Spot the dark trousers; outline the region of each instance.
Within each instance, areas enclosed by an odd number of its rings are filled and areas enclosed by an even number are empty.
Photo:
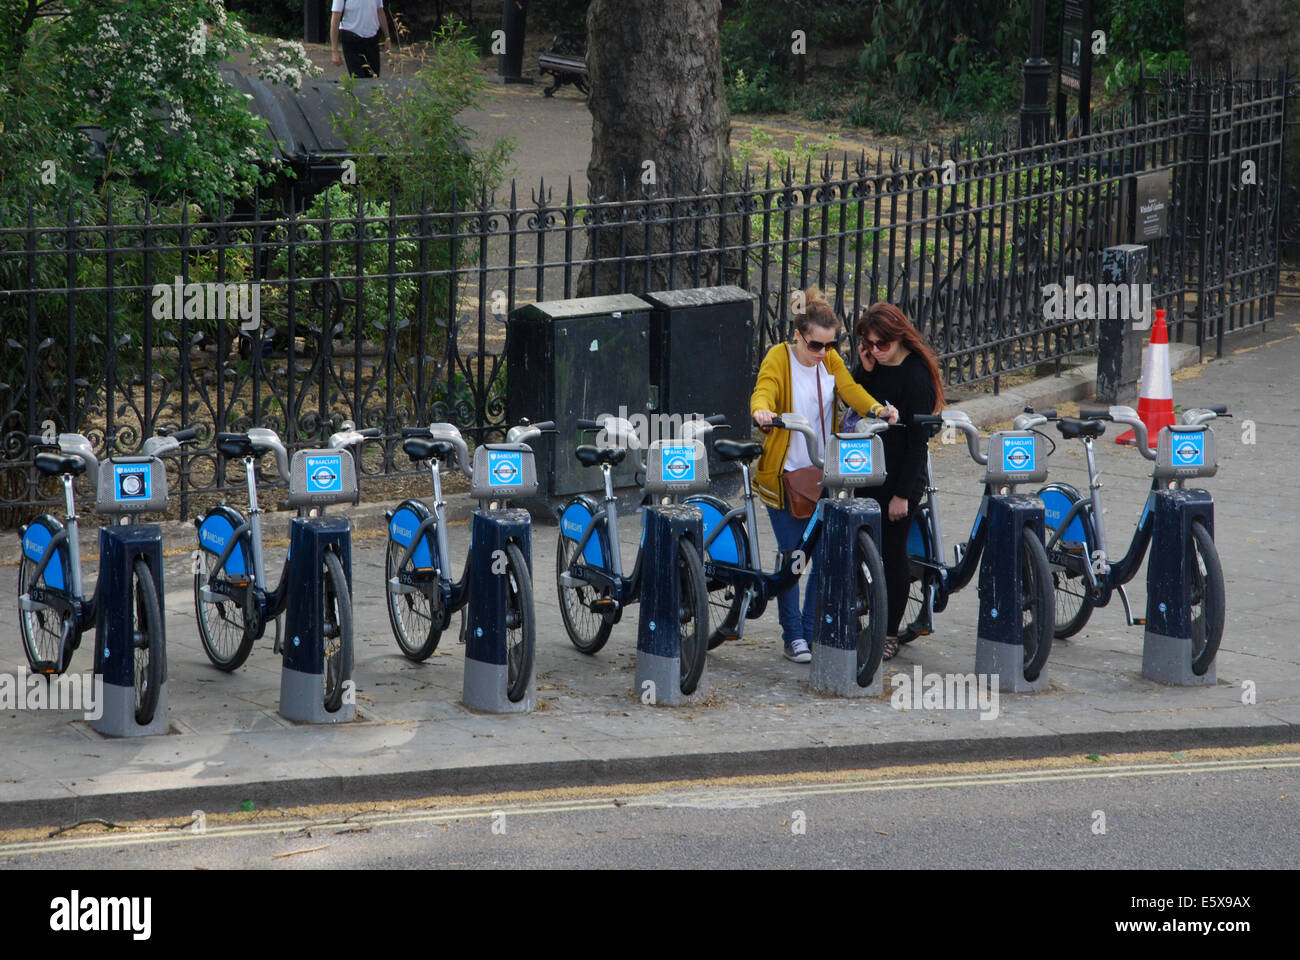
[[[907,541],[914,514],[920,501],[908,500],[908,514],[899,521],[888,520],[888,503],[894,494],[882,495],[866,489],[859,489],[857,494],[875,500],[880,505],[882,532],[881,542],[888,601],[887,633],[890,637],[898,635],[908,596],[909,584]]]
[[[380,77],[380,56],[379,33],[366,39],[348,31],[340,31],[340,43],[346,67],[352,77]]]

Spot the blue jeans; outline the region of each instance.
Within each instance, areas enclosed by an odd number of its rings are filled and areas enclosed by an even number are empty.
[[[810,555],[805,558],[805,577],[807,581],[802,612],[799,603],[799,583],[777,596],[778,616],[782,629],[783,642],[787,647],[793,640],[802,638],[811,644],[813,635],[817,581],[817,571],[811,554],[816,551],[809,551]],[[794,518],[787,509],[778,510],[768,506],[769,517],[780,551],[791,551],[800,543],[801,534],[809,521]]]

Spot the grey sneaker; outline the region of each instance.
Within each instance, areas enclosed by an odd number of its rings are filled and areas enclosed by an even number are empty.
[[[803,639],[797,639],[784,646],[784,655],[786,659],[798,663],[811,663],[812,657],[808,643]]]

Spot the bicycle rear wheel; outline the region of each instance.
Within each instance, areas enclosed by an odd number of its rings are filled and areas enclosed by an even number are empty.
[[[133,646],[133,674],[135,697],[135,721],[141,725],[148,725],[154,718],[164,674],[163,626],[155,584],[150,569],[144,560],[137,559],[133,566],[132,601],[133,621],[131,627]]]
[[[1021,561],[1021,581],[1022,589],[1021,614],[1022,641],[1024,650],[1023,678],[1031,682],[1037,679],[1046,663],[1050,653],[1054,628],[1054,601],[1050,567],[1042,540],[1033,528],[1027,525],[1022,530]]]
[[[857,682],[862,688],[870,685],[882,660],[888,610],[888,602],[883,563],[875,544],[865,531],[859,530],[854,557],[856,631],[857,637]]]
[[[204,601],[202,594],[203,588],[207,585],[219,558],[215,553],[200,549],[198,571],[194,576],[194,592],[196,616],[201,644],[210,661],[220,670],[231,672],[243,664],[251,652],[255,639],[247,622],[242,604],[233,598],[223,595],[213,602]],[[218,582],[230,582],[222,575],[217,575]],[[253,590],[251,578],[246,589]]]
[[[71,633],[75,627],[71,619],[62,616],[52,608],[30,611],[26,611],[19,607],[19,616],[24,652],[33,672],[61,674],[66,670],[72,651]],[[37,563],[23,553],[19,567],[17,593],[20,598],[29,592],[32,587],[38,585],[33,581]]]
[[[577,543],[560,532],[557,537],[556,552],[556,579],[560,610],[566,630],[573,645],[582,653],[591,655],[603,648],[611,633],[613,626],[591,606],[598,597],[595,588],[587,584],[568,586],[561,580],[577,557]]]
[[[679,613],[677,626],[679,643],[680,691],[688,695],[694,692],[702,675],[708,650],[708,608],[707,591],[702,562],[694,544],[684,537],[678,540]]]
[[[1225,623],[1225,588],[1221,563],[1212,536],[1200,520],[1193,520],[1191,527],[1189,569],[1191,596],[1190,624],[1193,643],[1192,672],[1198,676],[1204,675],[1213,661],[1219,648]]]
[[[519,547],[511,541],[505,547],[507,585],[506,616],[507,697],[512,702],[519,702],[526,694],[532,675],[535,653],[535,634],[536,630],[531,576]]]
[[[346,580],[339,557],[331,551],[324,554],[322,586],[323,594],[322,600],[323,618],[322,634],[324,651],[323,676],[323,701],[326,711],[335,712],[342,706],[345,681],[351,678],[353,658],[353,626],[351,602]]]
[[[385,568],[385,588],[388,601],[386,605],[391,626],[400,649],[407,658],[417,662],[425,661],[435,651],[443,631],[434,624],[441,620],[441,594],[436,580],[431,583],[435,600],[416,586],[405,592],[394,592],[392,582],[399,574],[399,565],[406,548],[396,541],[390,539],[386,553]]]

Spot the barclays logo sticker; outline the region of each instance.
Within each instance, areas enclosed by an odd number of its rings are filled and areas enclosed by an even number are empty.
[[[839,467],[841,474],[852,475],[865,475],[872,473],[872,449],[870,441],[853,441],[841,440],[840,445]]]
[[[1204,467],[1204,433],[1175,436],[1172,453],[1173,464],[1178,467]]]
[[[662,447],[662,466],[665,479],[671,482],[689,482],[695,480],[695,462],[696,452],[694,446],[688,445]]]
[[[1034,437],[1008,437],[1003,439],[1002,456],[1003,462],[1002,471],[1010,473],[1029,472],[1035,469]]]

